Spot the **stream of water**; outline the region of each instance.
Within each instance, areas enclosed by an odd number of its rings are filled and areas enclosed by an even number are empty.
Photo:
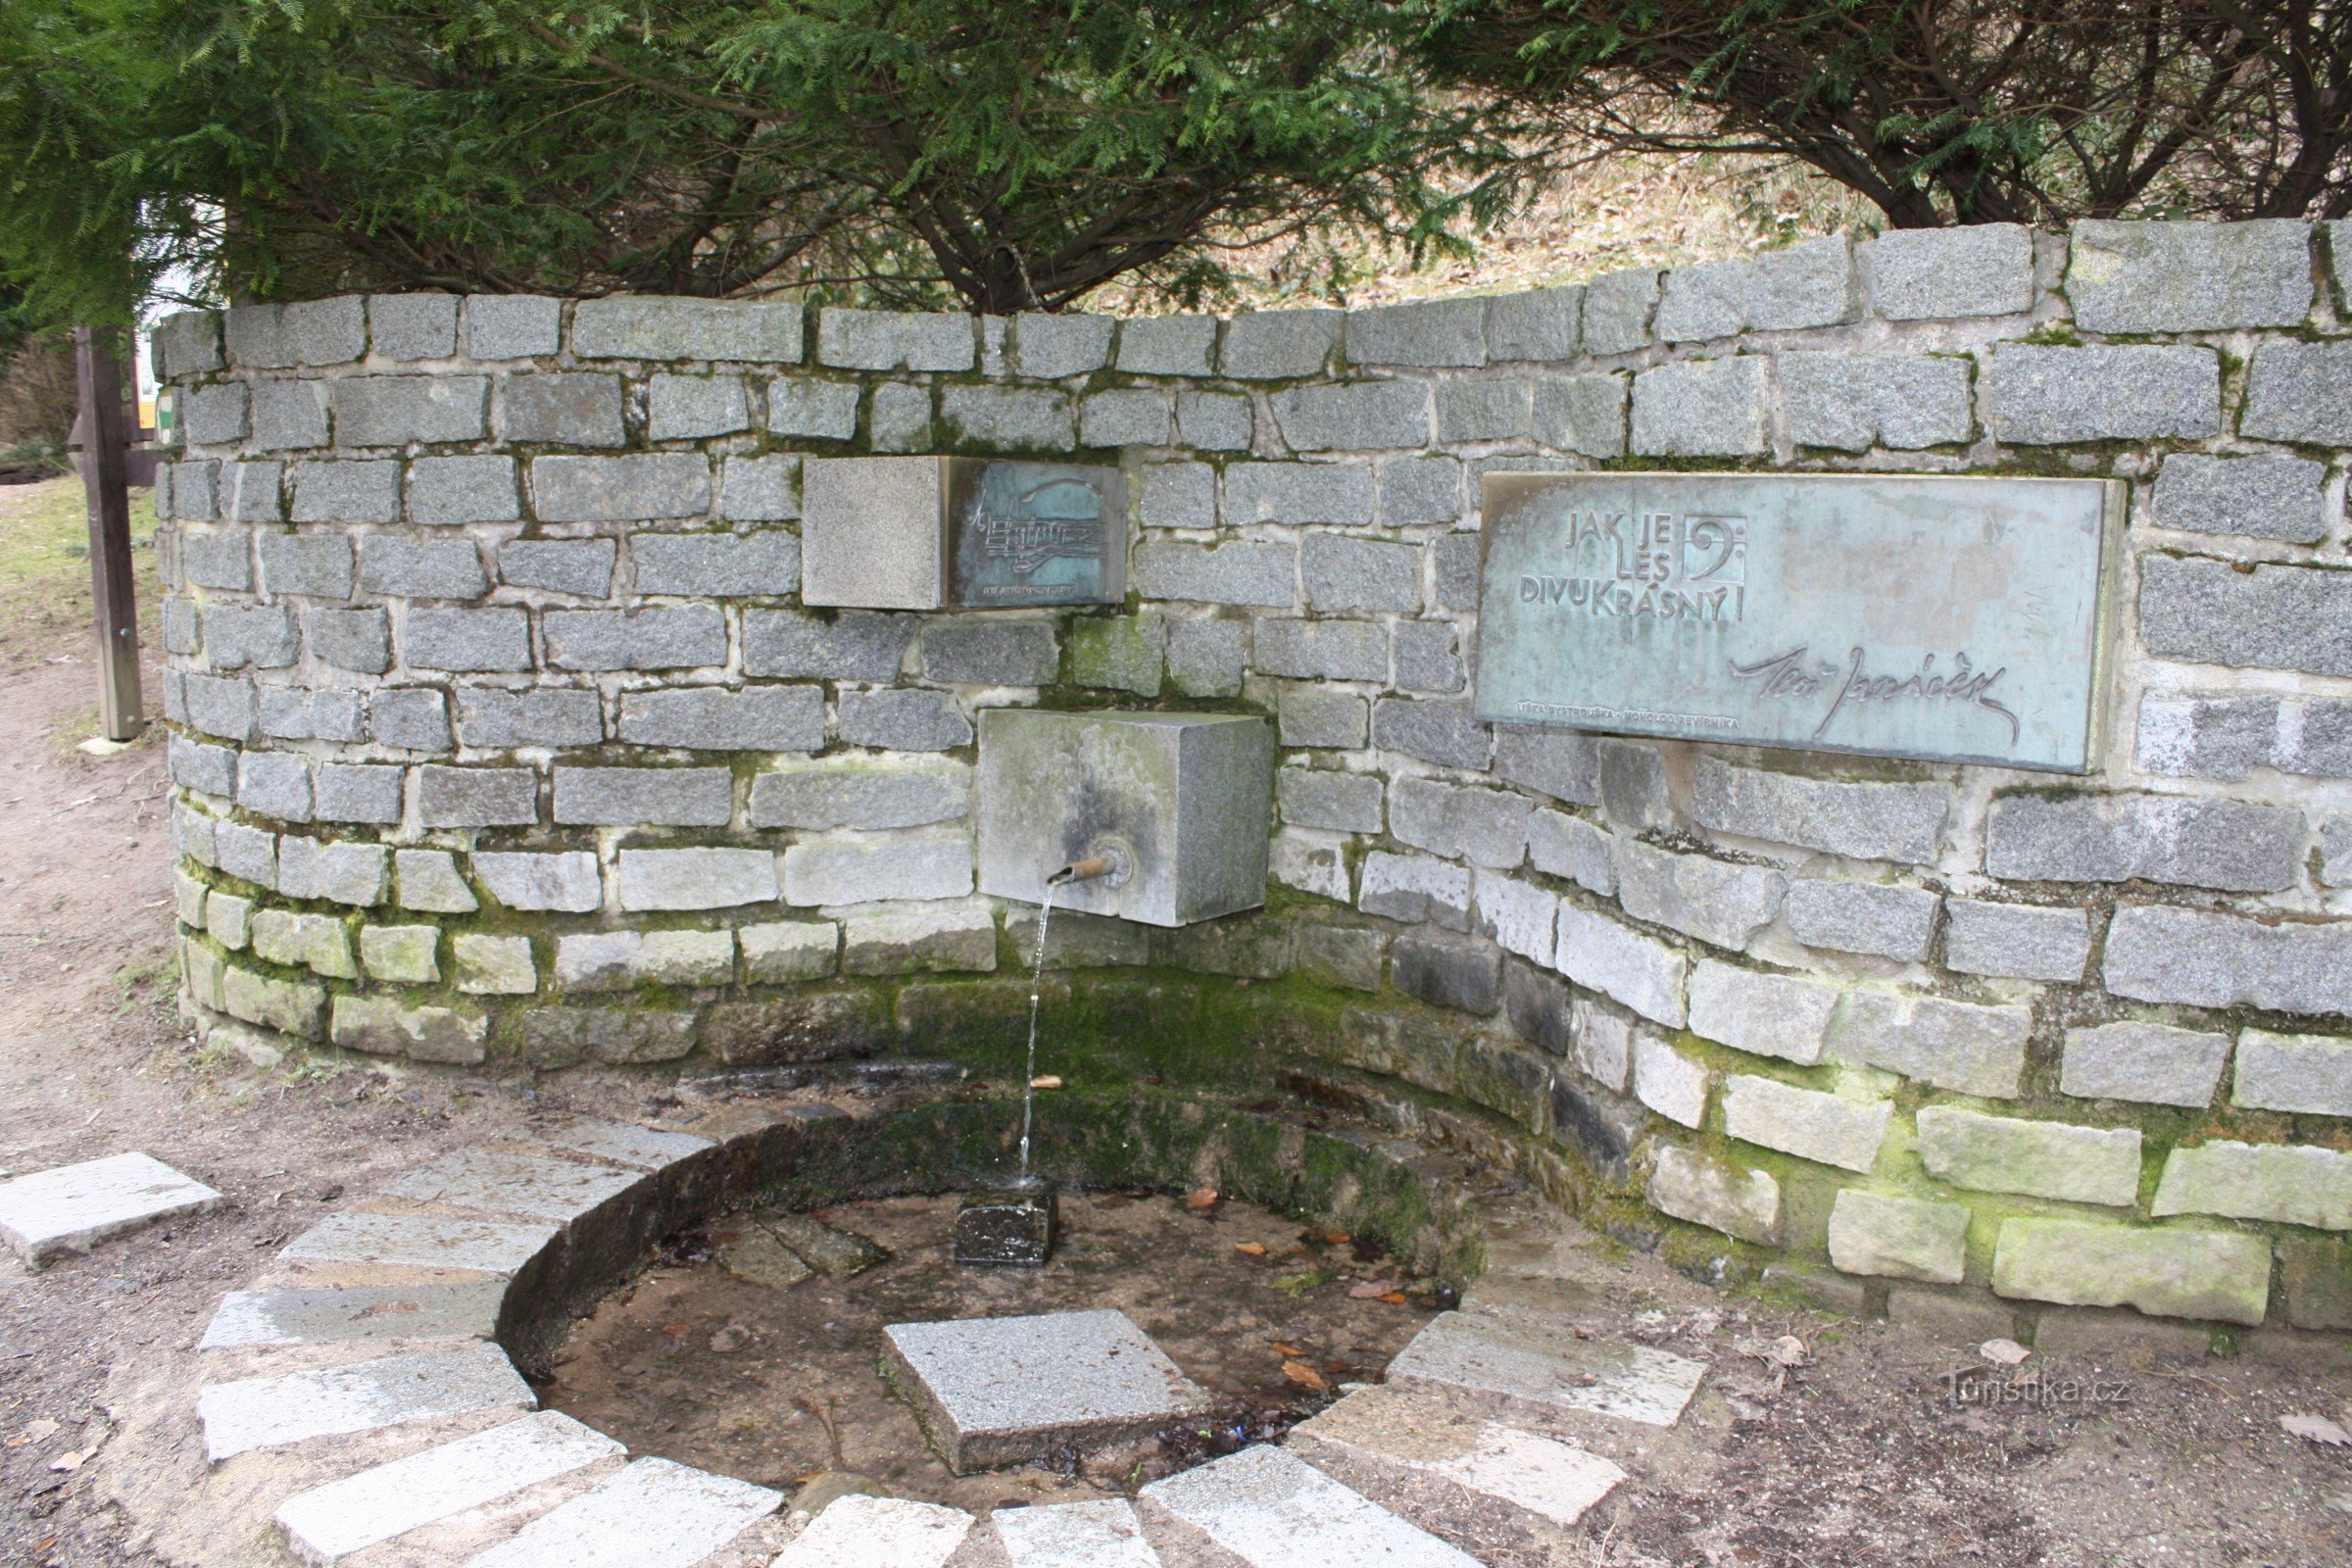
[[[1030,1180],[1031,1141],[1037,1071],[1037,1040],[1042,988],[1042,975],[1055,885],[1050,880],[1046,886],[1040,911],[1040,925],[1033,968],[1020,1148],[1020,1179],[1024,1185]]]

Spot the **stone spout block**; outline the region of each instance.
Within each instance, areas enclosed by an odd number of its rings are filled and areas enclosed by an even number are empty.
[[[1244,715],[1139,712],[1058,712],[992,708],[981,714],[978,829],[981,892],[1032,904],[1045,902],[1049,878],[1064,867],[1103,856],[1107,844],[1128,861],[1128,875],[1066,880],[1052,889],[1055,906],[1171,928],[1259,906],[1265,900],[1275,739],[1264,719]]]
[[[955,1229],[955,1258],[959,1265],[1042,1267],[1050,1259],[1057,1229],[1057,1196],[1041,1182],[982,1189],[967,1193],[960,1203]]]
[[[915,610],[1121,603],[1126,588],[1127,498],[1125,477],[1117,467],[977,459],[914,456],[810,459],[804,465],[802,596],[808,606]]]

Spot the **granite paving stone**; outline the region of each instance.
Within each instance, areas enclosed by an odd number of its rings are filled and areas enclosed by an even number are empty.
[[[507,1285],[500,1279],[446,1284],[244,1291],[226,1294],[199,1345],[205,1349],[374,1341],[464,1339],[490,1340],[494,1335]]]
[[[1660,1428],[1676,1424],[1707,1369],[1705,1364],[1649,1347],[1617,1340],[1582,1340],[1564,1325],[1442,1312],[1394,1359],[1387,1372],[1392,1386],[1441,1395],[1458,1391],[1496,1397],[1540,1415],[1577,1409]]]
[[[87,1251],[99,1242],[173,1216],[210,1210],[222,1202],[222,1195],[142,1152],[130,1152],[37,1172],[0,1183],[0,1236],[30,1267],[37,1268],[59,1256]]]
[[[659,1458],[637,1459],[612,1478],[534,1520],[515,1536],[468,1559],[463,1568],[692,1568],[781,1506],[783,1497],[776,1492]]]
[[[516,1224],[418,1215],[347,1213],[334,1215],[293,1240],[279,1254],[287,1262],[316,1265],[385,1265],[502,1274],[514,1274],[555,1237],[561,1227],[552,1223]]]
[[[1569,1528],[1627,1478],[1616,1463],[1570,1444],[1451,1409],[1440,1399],[1370,1387],[1350,1394],[1291,1432],[1286,1446],[1348,1485],[1410,1519],[1442,1519],[1474,1540],[1521,1538],[1527,1522]]]
[[[626,1452],[624,1446],[560,1412],[542,1411],[295,1494],[278,1507],[274,1520],[297,1553],[313,1563],[331,1564],[369,1546]]]
[[[962,1547],[975,1520],[964,1510],[904,1498],[852,1494],[838,1498],[818,1513],[804,1533],[777,1556],[770,1568],[942,1568]]]
[[[270,1377],[208,1385],[198,1396],[208,1459],[216,1463],[243,1452],[502,1407],[530,1410],[537,1398],[496,1345],[484,1344],[454,1349],[437,1349]]]
[[[402,1174],[383,1190],[387,1197],[529,1217],[570,1221],[629,1189],[640,1178],[604,1166],[479,1149],[452,1151],[428,1164]]]
[[[1209,1398],[1122,1312],[1109,1309],[898,1325],[885,1328],[885,1356],[894,1377],[920,1408],[932,1443],[958,1473],[1040,1457],[1066,1444],[1089,1445],[1146,1433],[1203,1408]]]
[[[1092,1501],[998,1510],[990,1518],[994,1533],[1012,1568],[1160,1568],[1161,1558],[1147,1538],[1132,1503],[1119,1496]]]
[[[1474,1568],[1478,1561],[1280,1448],[1256,1446],[1147,1486],[1140,1494],[1146,1508],[1205,1536],[1216,1546],[1252,1568],[1298,1568],[1310,1564],[1336,1568],[1377,1564],[1382,1568]]]

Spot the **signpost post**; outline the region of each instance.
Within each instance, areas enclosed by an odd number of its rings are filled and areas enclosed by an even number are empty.
[[[82,327],[74,332],[82,440],[81,466],[87,499],[92,587],[99,647],[101,728],[106,739],[120,742],[135,738],[144,727],[138,662],[135,592],[129,532],[126,475],[127,430],[122,363],[116,329]]]

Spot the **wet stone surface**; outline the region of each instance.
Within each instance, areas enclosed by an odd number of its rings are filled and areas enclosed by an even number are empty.
[[[1011,1187],[980,1190],[964,1195],[956,1219],[955,1259],[961,1265],[1043,1266],[1050,1258],[1055,1237],[1057,1218],[1056,1195],[1040,1185],[1033,1188]]]
[[[749,1217],[714,1223],[708,1243],[688,1242],[607,1300],[561,1348],[543,1401],[646,1453],[788,1490],[818,1471],[867,1475],[899,1495],[974,1510],[1129,1495],[1145,1483],[1284,1430],[1329,1403],[1343,1382],[1373,1378],[1433,1314],[1434,1298],[1394,1260],[1250,1205],[1227,1202],[1200,1212],[1169,1197],[1063,1194],[1054,1256],[1043,1268],[956,1267],[952,1258],[958,1196],[875,1200],[820,1211],[820,1222],[888,1249],[887,1259],[846,1280],[812,1271],[780,1288],[738,1273]],[[1124,1312],[1213,1403],[1178,1429],[1080,1452],[1064,1447],[1036,1462],[958,1478],[928,1446],[912,1408],[892,1395],[878,1372],[886,1325],[1103,1309]],[[1374,1284],[1405,1287],[1403,1303],[1351,1295]]]

